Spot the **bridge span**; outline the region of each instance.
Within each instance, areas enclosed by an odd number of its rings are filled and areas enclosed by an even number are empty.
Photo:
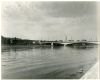
[[[88,45],[96,45],[100,44],[100,41],[76,41],[72,42],[66,42],[60,43],[67,46],[68,45],[85,45],[83,46]]]
[[[44,45],[57,46],[63,46],[72,45],[83,46],[92,45],[96,45],[100,44],[100,41],[75,41],[63,42],[58,42],[50,41],[48,42],[44,41],[46,42],[41,42],[40,45]]]

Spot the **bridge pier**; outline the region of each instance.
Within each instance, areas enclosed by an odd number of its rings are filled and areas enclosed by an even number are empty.
[[[64,48],[66,45],[67,44],[64,44]]]
[[[53,42],[51,42],[51,46],[53,46]]]

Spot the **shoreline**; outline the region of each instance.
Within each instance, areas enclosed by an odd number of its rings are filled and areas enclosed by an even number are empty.
[[[97,61],[92,68],[91,68],[87,71],[88,72],[84,74],[81,78],[82,79],[100,79],[99,76],[99,61]]]

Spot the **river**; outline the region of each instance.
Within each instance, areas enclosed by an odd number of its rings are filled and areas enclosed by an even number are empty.
[[[2,61],[2,78],[5,79],[78,79],[86,73],[93,65],[97,60],[97,47],[91,48],[87,48],[81,49],[77,48],[73,48],[65,46],[59,47],[36,47],[32,46],[30,47],[18,46],[14,47],[4,46],[3,48],[2,46],[2,51],[1,55]]]

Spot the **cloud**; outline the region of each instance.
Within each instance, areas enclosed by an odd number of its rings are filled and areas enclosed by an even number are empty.
[[[54,17],[80,17],[85,15],[89,16],[87,15],[95,15],[96,13],[96,2],[65,2],[67,1],[63,2],[64,1],[60,2],[43,2],[41,8],[41,9],[45,10],[48,14]]]
[[[8,3],[3,3],[2,8],[2,34],[6,36],[15,37],[25,38],[32,39],[41,39],[41,37],[44,39],[63,39],[65,38],[65,34],[68,34],[68,36],[73,36],[74,39],[82,39],[84,35],[86,39],[90,34],[91,32],[95,34],[96,35],[97,28],[96,27],[96,3],[94,2],[11,2],[6,2]],[[69,38],[70,40],[70,37]]]

